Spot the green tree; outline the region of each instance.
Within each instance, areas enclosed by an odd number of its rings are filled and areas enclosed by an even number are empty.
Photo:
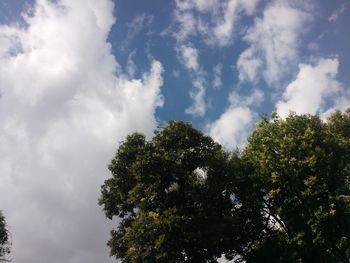
[[[221,146],[186,123],[172,120],[163,130],[155,132],[154,138],[147,142],[144,136],[136,133],[129,136],[120,146],[109,167],[113,176],[102,185],[102,195],[99,201],[108,217],[118,216],[122,219],[117,229],[111,232],[112,237],[108,243],[112,254],[126,262],[216,262],[225,253],[228,259],[244,254],[259,234],[264,226],[264,218],[261,212],[262,202],[262,195],[241,191],[242,187],[253,188],[250,178],[243,176],[244,170],[234,173],[241,164],[237,154],[227,154]]]
[[[143,135],[136,133],[129,136],[120,146],[109,167],[112,177],[105,181],[99,201],[108,218],[119,217],[120,222],[117,228],[111,231],[111,238],[108,243],[112,255],[126,262],[216,262],[223,255],[228,259],[246,263],[265,262],[350,262],[350,110],[344,113],[336,112],[325,123],[316,116],[292,114],[284,120],[274,114],[261,120],[248,140],[246,147],[242,152],[227,153],[221,146],[186,123],[173,121],[156,133],[152,140],[147,141]]]
[[[322,122],[318,116],[303,115],[299,116],[292,114],[284,120],[280,119],[276,114],[272,114],[271,119],[264,118],[250,137],[242,158],[254,168],[254,174],[266,194],[264,200],[266,212],[277,223],[280,230],[280,236],[277,240],[274,236],[267,236],[262,243],[271,243],[280,248],[280,253],[277,257],[277,262],[291,260],[291,262],[350,262],[350,216],[349,201],[350,189],[349,185],[350,165],[350,109],[345,113],[337,112],[331,116],[327,122]],[[263,245],[251,254],[262,255],[267,247]]]
[[[6,226],[6,222],[4,217],[1,211],[0,212],[0,262],[4,261],[8,261],[6,258],[6,257],[10,252],[10,245],[8,233]]]

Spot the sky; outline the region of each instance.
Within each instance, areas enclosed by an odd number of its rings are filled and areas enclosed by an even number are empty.
[[[121,141],[130,133],[138,131],[151,138],[153,130],[163,126],[170,120],[177,119],[189,122],[229,150],[243,147],[259,116],[275,111],[284,119],[290,112],[317,114],[323,119],[336,110],[344,110],[350,106],[350,2],[345,0],[168,0],[127,0],[0,0],[0,207],[6,217],[13,244],[12,262],[21,263],[77,263],[116,262],[109,254],[106,244],[111,229],[117,226],[118,220],[108,221],[97,203],[101,184],[110,176],[107,167]]]

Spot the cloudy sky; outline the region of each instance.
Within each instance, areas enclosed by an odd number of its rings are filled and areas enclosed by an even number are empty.
[[[17,263],[79,263],[116,262],[109,258],[106,243],[109,237],[109,231],[117,222],[108,222],[97,203],[100,186],[109,175],[106,167],[120,142],[129,132],[140,131],[150,137],[154,129],[173,119],[187,120],[229,149],[242,146],[260,114],[275,110],[284,118],[289,112],[318,114],[323,118],[336,109],[343,110],[350,105],[350,2],[346,0],[185,0],[150,0],[146,1],[132,0],[0,0],[0,206],[7,219],[13,242],[13,261]]]

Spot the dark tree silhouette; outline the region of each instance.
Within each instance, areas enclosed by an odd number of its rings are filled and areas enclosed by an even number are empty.
[[[109,167],[112,177],[105,181],[99,201],[108,218],[119,217],[121,221],[116,229],[111,231],[111,238],[108,244],[112,255],[126,262],[217,262],[221,255],[236,262],[350,262],[350,110],[344,113],[336,112],[325,123],[316,116],[291,114],[285,121],[275,114],[261,119],[242,152],[229,153],[211,139],[188,124],[178,121],[172,121],[164,128],[156,132],[152,140],[147,141],[143,135],[136,133],[129,135],[119,148]]]
[[[331,116],[327,122],[322,122],[318,116],[303,115],[299,116],[292,114],[284,120],[273,114],[271,120],[263,119],[250,138],[242,158],[254,168],[254,176],[258,179],[266,193],[264,201],[268,215],[279,224],[281,235],[276,245],[284,250],[284,255],[278,255],[277,262],[283,261],[300,262],[350,262],[350,145],[350,110],[344,113],[337,112]],[[269,252],[270,237],[268,237],[266,247]],[[257,256],[261,257],[262,249]]]
[[[10,253],[10,246],[9,237],[8,233],[5,219],[2,213],[2,211],[0,211],[0,262],[6,262],[10,261],[5,257]]]

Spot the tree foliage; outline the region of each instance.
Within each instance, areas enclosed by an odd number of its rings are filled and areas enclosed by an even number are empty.
[[[243,192],[234,192],[236,186],[232,180],[233,176],[240,183],[250,185],[249,179],[244,181],[241,172],[236,175],[232,174],[238,164],[238,158],[225,152],[220,145],[187,124],[181,122],[173,121],[162,130],[156,132],[154,138],[147,143],[144,136],[136,133],[128,136],[125,142],[121,144],[115,157],[109,166],[112,176],[102,187],[102,195],[100,201],[108,217],[119,216],[122,220],[117,229],[112,231],[112,237],[108,244],[111,249],[111,254],[127,262],[213,262],[236,243],[237,250],[244,250],[248,242],[261,232],[262,216],[258,209],[252,210],[253,206],[260,207],[261,203],[255,195],[248,196]],[[248,216],[252,218],[256,214],[256,219],[249,221],[243,220]],[[231,250],[231,257],[235,256],[235,251]]]
[[[337,112],[326,122],[322,122],[319,117],[307,115],[291,115],[283,121],[275,114],[261,120],[249,139],[243,152],[229,153],[218,144],[188,124],[178,121],[172,121],[161,130],[156,131],[152,140],[147,141],[143,135],[136,133],[129,135],[119,148],[109,167],[113,176],[105,181],[99,201],[108,218],[119,217],[121,221],[116,229],[111,231],[111,238],[108,244],[112,255],[126,262],[217,262],[222,255],[237,262],[349,262],[350,258],[350,151],[350,111],[343,113]]]
[[[349,201],[350,189],[349,185],[350,165],[350,110],[343,114],[339,112],[335,113],[327,122],[322,122],[317,116],[303,115],[299,116],[292,114],[285,121],[273,114],[271,120],[262,120],[250,138],[242,158],[254,168],[255,177],[259,178],[266,194],[264,200],[268,214],[280,222],[279,226],[283,236],[279,243],[287,253],[281,257],[297,262],[350,262],[350,220]]]
[[[0,262],[4,261],[8,261],[4,258],[10,253],[10,245],[8,233],[6,226],[6,222],[4,217],[2,213],[2,211],[0,211]]]

